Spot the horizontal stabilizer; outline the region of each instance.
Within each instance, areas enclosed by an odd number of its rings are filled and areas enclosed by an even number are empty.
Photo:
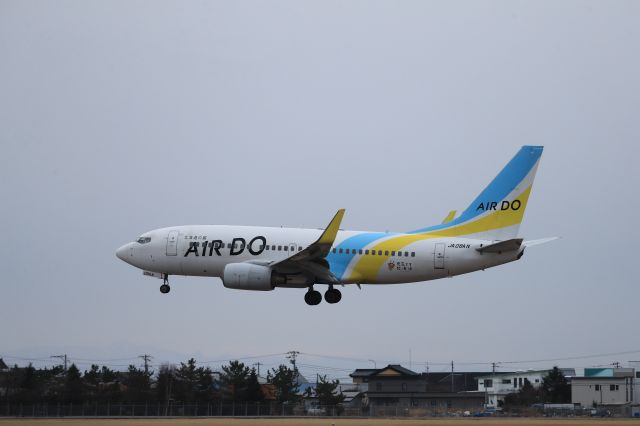
[[[445,224],[453,220],[457,211],[455,210],[453,210],[448,213],[448,214],[444,219],[441,224]]]
[[[517,238],[498,242],[475,249],[483,254],[485,252],[490,253],[498,253],[518,250],[522,246],[523,239]]]
[[[526,247],[529,247],[542,244],[556,240],[560,238],[561,237],[547,237],[549,238],[538,239],[536,240],[524,241],[523,245]]]

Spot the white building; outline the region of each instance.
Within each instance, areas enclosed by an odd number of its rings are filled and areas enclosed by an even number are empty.
[[[586,368],[584,377],[574,377],[571,384],[572,390],[572,402],[583,407],[590,407],[602,405],[632,405],[640,401],[636,381],[636,374],[634,368]]]
[[[550,370],[529,370],[506,373],[493,373],[477,377],[478,381],[478,392],[485,392],[485,405],[489,408],[495,408],[501,406],[504,399],[508,394],[517,393],[527,381],[535,388],[541,386],[544,377],[547,376]],[[560,369],[565,376],[575,376],[575,369]]]
[[[629,367],[634,369],[635,373],[633,389],[633,396],[634,394],[633,404],[638,407],[635,411],[640,417],[640,361],[629,361]]]

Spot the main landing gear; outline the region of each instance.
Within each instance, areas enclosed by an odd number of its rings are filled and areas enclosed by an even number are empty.
[[[168,276],[167,274],[163,274],[164,283],[160,286],[160,291],[162,294],[166,294],[170,292],[170,287],[168,281]]]
[[[305,295],[304,297],[305,301],[308,305],[317,305],[321,302],[322,298],[322,297],[319,291],[313,290],[313,287],[309,287],[309,289]]]
[[[324,298],[327,303],[332,304],[338,303],[341,299],[342,296],[340,291],[334,288],[331,284],[328,290],[324,293]],[[317,305],[321,302],[322,298],[321,293],[313,289],[312,285],[307,292],[304,297],[305,301],[308,305]]]
[[[329,288],[325,293],[324,297],[326,302],[330,304],[334,304],[339,302],[340,301],[342,296],[340,291],[336,289],[333,288],[333,286],[329,286]]]

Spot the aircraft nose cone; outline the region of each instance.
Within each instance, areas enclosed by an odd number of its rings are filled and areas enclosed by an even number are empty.
[[[116,256],[120,259],[126,262],[127,260],[127,255],[130,244],[125,244],[116,250]]]

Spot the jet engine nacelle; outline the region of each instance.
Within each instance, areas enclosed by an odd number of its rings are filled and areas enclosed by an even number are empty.
[[[232,263],[226,265],[223,272],[223,285],[228,288],[242,290],[269,291],[275,289],[272,280],[272,272],[271,268],[264,266],[247,263]]]

